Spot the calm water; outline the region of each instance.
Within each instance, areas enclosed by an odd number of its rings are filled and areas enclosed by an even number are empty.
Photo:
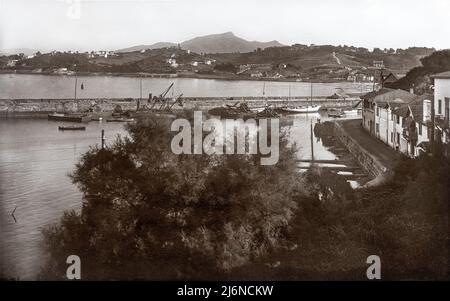
[[[243,96],[261,96],[264,90],[266,96],[288,96],[290,88],[292,96],[310,96],[310,84],[301,82],[247,81],[213,80],[205,79],[171,78],[142,78],[142,96],[147,97],[149,93],[160,95],[173,81],[174,85],[174,94],[183,94],[190,97],[201,96],[228,96],[232,97]],[[75,90],[75,76],[67,76],[29,75],[19,74],[0,74],[0,99],[15,98],[73,98]],[[140,97],[140,79],[128,77],[94,76],[83,76],[78,78],[77,98],[118,97]],[[367,91],[373,87],[369,84],[347,83],[314,83],[312,93],[316,96],[329,96],[336,92],[338,88],[342,88],[347,93],[357,93]],[[83,83],[84,89],[79,89]]]
[[[45,259],[41,248],[42,238],[41,229],[58,221],[65,210],[79,210],[81,206],[81,194],[67,176],[73,169],[81,154],[87,151],[89,147],[100,143],[101,129],[105,129],[107,141],[111,142],[117,134],[126,135],[122,123],[89,123],[86,131],[62,132],[58,131],[58,123],[45,120],[0,120],[0,271],[8,276],[23,279],[34,279]],[[0,98],[10,97],[11,93],[18,97],[70,97],[70,91],[65,91],[65,85],[74,79],[69,77],[32,76],[31,83],[23,80],[26,76],[14,76],[9,81],[9,75],[0,75]],[[211,95],[214,86],[228,91],[227,95],[242,95],[246,84],[256,91],[261,82],[237,82],[177,79],[177,83],[184,85],[191,95]],[[298,158],[310,159],[310,124],[318,119],[327,120],[318,114],[287,116],[282,123],[291,124],[297,119],[296,126],[289,129],[290,141],[295,141],[299,147]],[[121,91],[127,87],[125,83],[135,83],[136,79],[124,78],[89,77],[90,86],[95,81],[99,87],[115,87],[101,93],[92,91],[93,97],[108,96],[130,96],[127,92]],[[330,152],[318,141],[314,138],[314,151],[317,159],[335,159],[334,155]],[[157,91],[162,90],[169,80],[147,79],[145,85],[154,86]],[[50,84],[53,88],[40,88],[33,90],[36,78],[40,80],[50,79]],[[288,83],[268,83],[279,89]],[[17,222],[12,218],[11,213],[17,207],[15,214]],[[237,86],[242,87],[240,92],[233,91]],[[19,82],[28,88],[20,89]],[[332,92],[334,88],[326,86]],[[30,95],[33,91],[37,95]],[[213,93],[220,94],[217,90]]]

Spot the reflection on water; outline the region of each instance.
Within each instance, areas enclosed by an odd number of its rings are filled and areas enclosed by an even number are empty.
[[[87,151],[89,147],[100,143],[101,129],[105,129],[108,141],[112,140],[116,134],[126,135],[121,123],[89,123],[86,131],[58,131],[58,123],[42,120],[0,120],[0,270],[11,277],[20,277],[20,279],[33,279],[37,274],[43,262],[42,241],[42,228],[59,220],[65,210],[79,210],[81,206],[81,194],[66,175],[72,171],[81,154]],[[298,158],[309,159],[311,153],[310,126],[319,120],[326,120],[327,118],[318,114],[305,114],[301,115],[290,115],[283,118],[280,124],[287,124],[288,137],[291,142],[295,142],[299,148],[298,153]],[[333,159],[336,157],[313,136],[313,146],[316,159]],[[10,214],[17,207],[15,214],[17,224]]]
[[[117,134],[124,133],[122,124],[108,124],[90,123],[85,132],[73,131],[58,132],[58,123],[41,120],[0,120],[0,235],[1,250],[0,265],[1,270],[11,276],[18,276],[22,279],[29,279],[35,276],[41,263],[42,254],[40,246],[41,240],[41,229],[45,226],[57,221],[65,210],[79,209],[81,204],[81,195],[77,188],[73,185],[67,175],[71,172],[80,155],[89,149],[90,145],[100,144],[101,129],[104,128],[110,140]],[[16,223],[10,214],[16,206]]]

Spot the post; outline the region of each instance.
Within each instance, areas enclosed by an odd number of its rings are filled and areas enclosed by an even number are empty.
[[[430,142],[430,151],[432,155],[434,155],[435,141],[435,101],[433,96],[431,99],[431,123]]]
[[[76,75],[75,82],[75,86],[74,97],[76,101],[77,98],[77,77]]]
[[[313,164],[314,160],[314,154],[313,137],[313,125],[312,120],[311,118],[310,131],[310,135],[311,151],[311,161]]]
[[[101,136],[101,149],[103,150],[105,147],[105,136],[104,131],[105,133],[104,129],[102,129]]]

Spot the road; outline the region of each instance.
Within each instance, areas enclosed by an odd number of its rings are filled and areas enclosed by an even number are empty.
[[[333,57],[336,61],[338,65],[341,65],[341,62],[339,58],[337,57],[335,52],[333,52],[332,55]]]
[[[362,119],[352,119],[348,120],[340,121],[340,123],[348,135],[352,137],[358,142],[360,146],[366,150],[374,157],[378,159],[381,164],[392,171],[395,168],[397,160],[399,159],[399,155],[396,151],[365,131],[361,125]]]

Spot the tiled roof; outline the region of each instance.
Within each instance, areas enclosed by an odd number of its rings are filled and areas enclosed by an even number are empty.
[[[361,97],[361,98],[370,102],[383,103],[408,103],[416,99],[416,95],[400,89],[395,89],[383,88],[378,91],[371,92]]]
[[[384,88],[384,87],[377,91],[373,91],[366,94],[360,97],[363,99],[371,99],[376,97],[376,96],[384,94],[389,92],[394,91],[394,89],[386,88]]]
[[[392,110],[393,113],[400,116],[405,117],[407,117],[407,114],[409,110],[408,105],[404,104],[406,105],[402,105]]]
[[[447,72],[444,72],[432,75],[431,77],[434,78],[445,78],[450,79],[450,71],[445,71]]]

